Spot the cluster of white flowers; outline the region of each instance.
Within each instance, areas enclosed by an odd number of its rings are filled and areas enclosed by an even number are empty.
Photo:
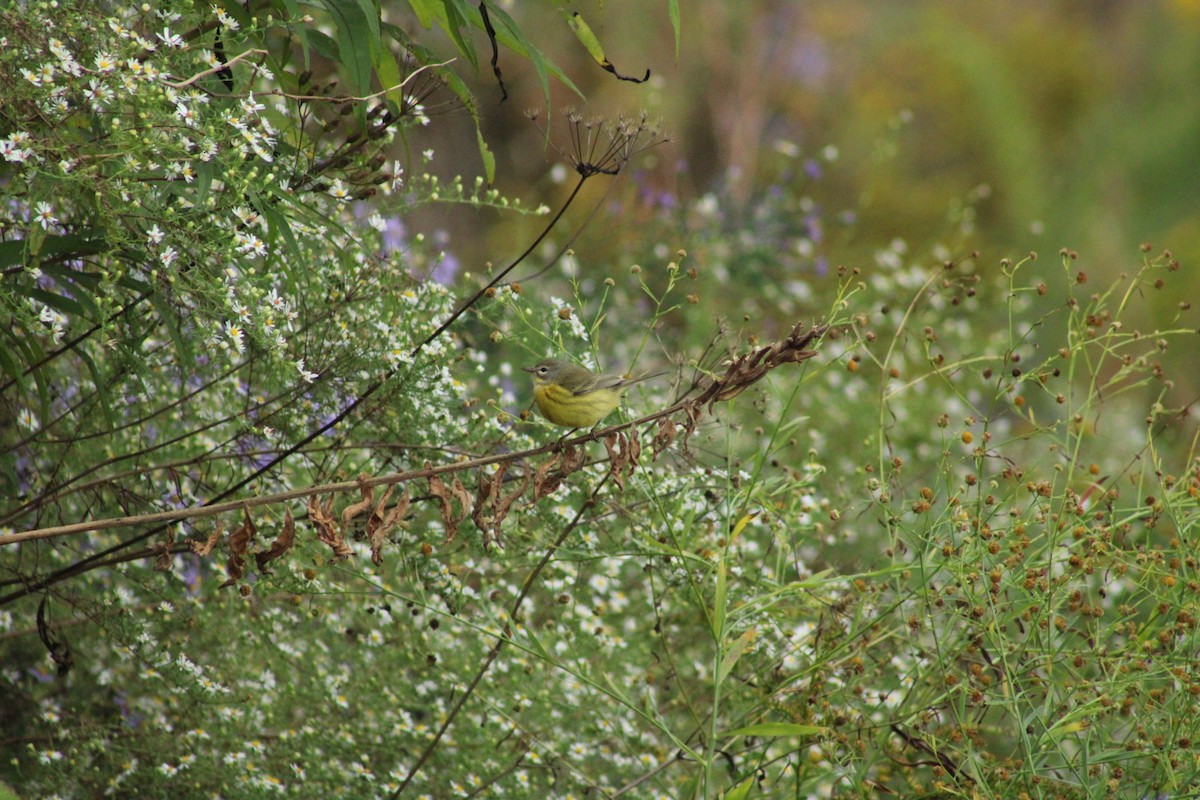
[[[31,141],[30,133],[22,131],[14,131],[0,141],[0,158],[6,161],[16,163],[23,163],[35,158],[36,154],[32,148],[28,146]]]
[[[48,305],[30,297],[27,302],[36,315],[39,321],[44,325],[55,344],[60,344],[63,340],[67,318],[57,310]]]

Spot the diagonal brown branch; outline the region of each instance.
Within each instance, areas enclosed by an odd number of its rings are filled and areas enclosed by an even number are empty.
[[[0,536],[0,546],[33,540],[46,539],[114,528],[205,518],[246,508],[275,504],[322,494],[358,491],[362,489],[404,483],[434,476],[472,470],[492,464],[515,462],[565,447],[602,439],[610,434],[647,423],[668,418],[685,411],[684,435],[686,440],[704,415],[715,403],[733,398],[777,367],[786,363],[800,363],[816,355],[816,351],[805,349],[825,332],[825,326],[816,326],[805,331],[803,324],[797,324],[788,337],[727,361],[725,374],[706,380],[695,396],[682,399],[668,407],[631,421],[592,431],[565,441],[556,441],[536,448],[356,480],[315,485],[274,494],[152,514],[101,519],[26,531]]]

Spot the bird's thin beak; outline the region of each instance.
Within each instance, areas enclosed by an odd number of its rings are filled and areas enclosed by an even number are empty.
[[[526,372],[529,373],[533,373],[537,370],[536,369],[535,367],[522,367],[521,370]]]

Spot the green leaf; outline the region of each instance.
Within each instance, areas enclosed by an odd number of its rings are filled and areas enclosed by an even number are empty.
[[[24,262],[24,240],[17,239],[3,242],[0,242],[0,268],[7,269],[18,267]]]
[[[78,317],[85,317],[84,310],[81,304],[75,300],[56,293],[37,288],[33,288],[28,291],[28,295],[48,306],[66,314]]]
[[[269,237],[274,244],[282,244],[288,255],[298,264],[301,260],[300,249],[289,224],[287,216],[281,213],[273,201],[252,194],[252,201],[268,223]],[[274,191],[272,186],[267,189],[280,198],[279,193]]]
[[[738,736],[769,737],[798,736],[813,736],[825,734],[826,727],[789,723],[760,723],[721,733],[721,738],[732,738]]]
[[[194,352],[190,344],[195,336],[184,337],[179,327],[179,312],[172,308],[167,298],[158,292],[150,293],[150,301],[157,311],[163,321],[163,325],[169,332],[177,354],[177,362],[181,369],[186,372],[195,359]]]
[[[568,25],[575,33],[578,39],[600,67],[621,80],[637,83],[642,83],[649,80],[651,72],[647,69],[644,76],[639,78],[633,75],[623,74],[608,60],[598,39],[580,13],[576,12],[567,16]]]
[[[379,48],[382,43],[381,34],[381,12],[379,4],[376,0],[356,0],[358,6],[362,14],[367,21],[369,27],[371,28],[372,42],[373,47]],[[372,54],[377,57],[377,51]]]
[[[468,16],[471,12],[465,5],[457,0],[443,0],[443,6],[445,13],[443,28],[450,36],[458,49],[471,63],[474,68],[478,69],[478,58],[472,43],[463,36],[463,28],[468,25]]]
[[[94,291],[101,283],[102,277],[96,273],[83,271],[58,263],[43,266],[44,273],[59,280],[69,282],[77,286],[86,287],[88,291]]]
[[[39,235],[35,242],[31,240],[13,240],[0,242],[0,268],[14,268],[29,262],[29,254],[36,254],[41,260],[70,256],[82,256],[101,252],[105,243],[103,237],[94,231],[89,230],[81,234],[53,235]],[[36,244],[37,250],[30,249]],[[36,231],[43,230],[37,226]]]
[[[448,34],[454,42],[459,52],[467,58],[476,69],[478,66],[477,57],[473,47],[468,40],[464,39],[461,28],[467,24],[467,15],[464,11],[464,5],[453,0],[409,0],[409,4],[416,14],[419,22],[425,29],[431,29],[435,24]]]
[[[751,628],[743,633],[733,644],[722,660],[717,671],[716,680],[718,685],[724,682],[730,671],[749,646],[757,637],[757,629]]]
[[[372,64],[380,46],[378,19],[374,19],[374,28],[356,0],[325,0],[334,24],[341,63],[345,70],[351,90],[355,95],[366,95],[371,87]]]
[[[305,26],[297,26],[294,30],[294,34],[300,45],[299,49],[302,60],[302,70],[306,70],[311,69],[311,54],[312,44],[310,41],[310,34],[314,32]],[[300,93],[297,86],[296,94]]]
[[[50,394],[50,378],[44,366],[32,371],[37,390],[40,407],[41,420],[49,420]],[[42,362],[47,356],[39,341],[31,341],[29,347],[22,348],[29,354],[26,364],[31,366]]]
[[[211,162],[200,161],[195,164],[196,178],[194,184],[193,190],[195,194],[193,201],[197,207],[201,207],[205,202],[209,196],[214,175],[215,165]]]
[[[538,75],[546,102],[550,101],[548,76],[552,76],[563,85],[579,96],[584,95],[558,66],[544,57],[525,36],[521,29],[505,11],[494,3],[488,2],[487,7],[496,32],[496,41],[520,57],[528,59]],[[435,22],[439,27],[448,28],[449,24],[443,3],[436,0],[409,0],[422,25],[429,29]],[[482,29],[482,17],[477,13],[471,13],[468,18],[473,24]],[[439,60],[430,56],[422,59],[424,63],[435,63]],[[472,51],[471,62],[477,68],[477,64]],[[415,45],[414,52],[425,49]],[[449,81],[443,73],[443,79]]]
[[[615,681],[614,677],[609,672],[603,672],[602,676],[612,694],[620,701],[627,706],[632,707],[633,703],[618,684]]]
[[[507,13],[493,3],[488,3],[489,15],[500,24],[496,29],[498,42],[519,55],[526,57],[534,68],[537,75],[547,104],[550,100],[548,73],[554,74],[557,79],[581,97],[583,93],[552,64],[546,61],[540,52],[525,36],[521,29]]]
[[[27,230],[24,242],[29,263],[36,264],[40,264],[42,257],[42,246],[46,236],[46,231],[38,225],[34,224]]]
[[[151,284],[140,279],[127,274],[117,276],[116,284],[140,293],[149,293],[153,288]]]
[[[395,55],[386,48],[382,48],[378,58],[375,63],[375,70],[383,90],[389,90],[385,96],[399,109],[403,102],[403,89],[396,88],[403,80]]]
[[[793,430],[810,421],[810,415],[798,415],[778,427],[774,434],[775,439],[783,439]]]
[[[737,784],[724,794],[724,800],[743,800],[748,796],[751,789],[754,785],[754,780],[752,776],[746,778]]]
[[[21,390],[21,394],[26,394],[27,385],[27,379],[22,373],[22,368],[12,356],[18,350],[15,340],[10,346],[0,347],[0,368]],[[16,338],[6,332],[6,338],[12,339]]]
[[[102,315],[94,300],[97,288],[102,280],[98,275],[77,270],[59,263],[43,265],[43,271],[60,282],[69,286],[70,292],[80,308],[80,312],[89,319],[99,319]]]
[[[668,0],[668,10],[674,34],[675,50],[675,58],[677,61],[679,57],[681,38],[681,21],[678,0]]]
[[[305,35],[312,48],[321,56],[331,60],[340,62],[340,51],[337,42],[326,34],[320,31],[313,29],[305,29]]]
[[[717,564],[716,586],[714,600],[714,612],[711,623],[714,640],[720,642],[723,636],[725,626],[726,614],[727,578],[727,566],[725,557],[723,552]]]
[[[91,375],[94,386],[93,391],[100,403],[104,413],[104,417],[109,431],[113,430],[117,424],[117,418],[113,411],[106,383],[98,368],[84,347],[75,347],[74,352],[86,365]]]
[[[432,29],[433,24],[441,17],[437,10],[440,6],[440,3],[433,0],[409,0],[409,5],[416,15],[420,25],[427,30]]]
[[[559,664],[559,659],[552,654],[541,640],[536,634],[534,628],[528,627],[523,631],[523,637],[520,641],[519,644],[540,658],[548,664]]]
[[[576,12],[567,17],[567,23],[578,39],[595,61],[602,67],[609,63],[606,57],[602,45],[580,13]]]

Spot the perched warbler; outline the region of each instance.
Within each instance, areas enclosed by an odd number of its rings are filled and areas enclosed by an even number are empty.
[[[592,427],[606,417],[617,407],[624,392],[633,384],[664,373],[656,373],[629,378],[613,373],[598,374],[572,363],[555,359],[546,359],[531,367],[524,367],[523,370],[532,374],[534,399],[542,415],[556,425],[572,428]]]

